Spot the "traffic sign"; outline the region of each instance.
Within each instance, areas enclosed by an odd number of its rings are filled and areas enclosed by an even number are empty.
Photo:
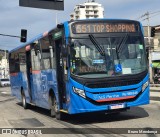
[[[47,9],[62,10],[64,10],[64,0],[19,0],[19,6],[28,7],[36,8]]]

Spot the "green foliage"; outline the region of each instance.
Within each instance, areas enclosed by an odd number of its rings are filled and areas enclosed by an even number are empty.
[[[0,57],[0,62],[2,60],[3,56],[1,54]]]

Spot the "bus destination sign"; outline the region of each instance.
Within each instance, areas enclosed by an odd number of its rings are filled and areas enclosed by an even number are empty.
[[[124,32],[132,32],[130,33],[136,32],[138,31],[136,27],[136,24],[132,23],[98,23],[100,22],[94,23],[90,23],[86,22],[88,23],[81,22],[83,23],[79,22],[81,23],[76,23],[72,25],[72,31],[74,34],[78,34],[93,33],[109,33]]]

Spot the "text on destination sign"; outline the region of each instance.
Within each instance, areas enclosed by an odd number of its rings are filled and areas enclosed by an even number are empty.
[[[109,32],[107,33],[120,32],[135,32],[137,31],[135,27],[135,24],[123,23],[113,23],[115,24],[107,23],[85,23],[87,24],[83,23],[83,24],[78,23],[76,24],[72,27],[73,31],[73,33],[104,33]]]

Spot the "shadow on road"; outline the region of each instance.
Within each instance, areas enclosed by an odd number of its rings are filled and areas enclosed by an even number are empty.
[[[83,124],[98,123],[112,122],[117,121],[122,121],[126,120],[142,118],[150,116],[148,114],[143,108],[139,107],[134,107],[136,108],[131,108],[131,109],[125,112],[122,112],[118,114],[114,113],[116,114],[112,114],[96,113],[81,114],[70,116],[69,115],[69,119],[66,119],[66,123],[67,122],[77,125]]]
[[[28,104],[27,109],[29,109],[37,113],[50,117],[50,111],[46,109],[35,106]],[[22,103],[20,102],[15,103],[23,108]]]
[[[123,112],[116,114],[117,113],[113,114],[97,113],[90,113],[82,114],[70,115],[66,115],[65,119],[64,121],[71,124],[78,125],[84,124],[99,123],[112,122],[117,121],[121,121],[133,119],[137,119],[147,117],[150,115],[142,108],[140,107],[134,107],[129,110],[125,112]],[[50,118],[50,111],[42,108],[36,107],[31,105],[30,104],[28,109],[29,109],[37,113],[41,114]],[[22,104],[18,103],[16,104],[20,105]],[[54,118],[53,119],[54,121]]]

